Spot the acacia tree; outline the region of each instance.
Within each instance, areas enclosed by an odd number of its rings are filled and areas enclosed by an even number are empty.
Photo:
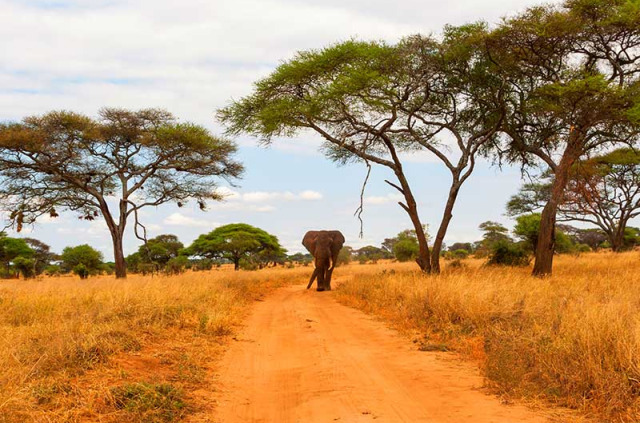
[[[483,25],[471,25],[463,27],[447,27],[442,40],[419,36],[409,37],[394,45],[377,42],[348,41],[321,50],[301,52],[293,59],[281,65],[268,77],[256,83],[254,93],[219,111],[219,118],[227,125],[229,134],[247,133],[260,137],[267,145],[275,136],[292,136],[301,130],[313,130],[325,139],[324,151],[329,158],[339,163],[355,162],[385,166],[395,174],[396,182],[385,181],[402,194],[405,201],[399,203],[409,216],[416,232],[419,248],[417,263],[424,272],[439,272],[440,251],[460,188],[473,171],[477,154],[495,135],[500,124],[501,112],[495,105],[500,94],[500,80],[490,73],[482,41],[486,31]],[[451,173],[452,179],[447,200],[431,253],[425,236],[416,201],[404,169],[402,152],[426,151],[436,156]]]
[[[161,266],[165,266],[170,260],[179,256],[180,252],[184,247],[183,243],[179,241],[178,237],[176,235],[168,234],[163,234],[148,240],[146,244],[139,246],[138,253],[143,263],[152,263]]]
[[[509,160],[522,163],[523,167],[540,166],[547,168],[552,176],[550,195],[542,210],[540,231],[533,274],[539,276],[551,274],[553,257],[556,214],[569,180],[570,169],[581,157],[608,144],[636,142],[640,120],[639,82],[640,70],[640,7],[637,2],[624,0],[567,0],[561,7],[549,6],[531,8],[519,16],[505,21],[490,37],[487,44],[489,53],[505,83],[504,107],[506,115],[501,128],[506,137],[503,153]]]
[[[113,243],[116,278],[126,277],[126,268],[122,244],[128,219],[133,216],[135,220],[135,233],[141,239],[146,239],[144,227],[138,219],[138,210],[174,201],[180,206],[190,199],[195,199],[203,210],[207,200],[222,199],[216,191],[217,177],[228,179],[239,177],[243,167],[231,158],[237,149],[231,141],[214,137],[203,127],[188,123],[178,123],[170,113],[157,109],[134,111],[107,108],[100,110],[98,120],[72,112],[59,111],[25,118],[21,123],[7,123],[0,125],[0,200],[5,210],[10,212],[10,222],[20,231],[23,225],[32,223],[45,214],[56,217],[61,209],[77,212],[82,219],[92,220],[102,215],[110,232]]]
[[[200,235],[189,247],[184,250],[184,254],[212,259],[227,259],[234,263],[234,269],[239,271],[241,259],[253,258],[274,261],[274,257],[286,256],[285,251],[280,245],[276,236],[272,235],[261,229],[244,223],[235,223],[221,226],[206,234]]]
[[[614,252],[623,251],[625,231],[630,220],[640,215],[640,153],[632,149],[623,148],[585,160],[579,161],[572,167],[564,195],[558,207],[558,221],[576,221],[594,224],[604,231]],[[551,192],[551,182],[545,181],[524,185],[518,194],[512,197],[507,206],[509,214],[513,215],[532,212],[542,209],[548,200]]]

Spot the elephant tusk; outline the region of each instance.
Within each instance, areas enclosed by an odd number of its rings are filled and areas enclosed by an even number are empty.
[[[316,267],[312,275],[309,283],[307,287],[309,290],[318,274],[319,270],[320,269]]]

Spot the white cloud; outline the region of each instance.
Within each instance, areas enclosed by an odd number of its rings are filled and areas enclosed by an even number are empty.
[[[316,191],[309,190],[305,190],[299,194],[299,198],[305,200],[319,200],[323,198],[322,194]]]
[[[255,191],[242,193],[223,187],[218,189],[218,192],[222,194],[225,198],[225,202],[214,206],[214,208],[224,207],[225,204],[229,207],[234,207],[236,206],[228,206],[230,204],[234,204],[239,201],[247,203],[262,203],[270,201],[293,201],[297,200],[308,201],[323,199],[323,195],[319,192],[311,190],[305,190],[298,193],[297,194],[290,191]]]
[[[219,223],[215,222],[208,221],[203,219],[198,219],[184,215],[178,212],[175,212],[165,218],[162,222],[166,225],[184,226],[191,227],[206,227],[213,228],[220,225]]]
[[[271,212],[276,210],[276,208],[272,206],[266,205],[268,206],[263,206],[255,208],[255,211],[260,212]]]
[[[403,195],[392,193],[385,196],[367,196],[363,199],[366,205],[379,205],[388,203],[392,202],[395,203],[403,200]]]
[[[241,196],[238,192],[231,189],[223,186],[216,189],[216,192],[224,197],[225,200],[233,200],[241,198]]]

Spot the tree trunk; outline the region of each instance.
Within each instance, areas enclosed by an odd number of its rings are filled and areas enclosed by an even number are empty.
[[[579,156],[581,151],[578,146],[582,144],[573,136],[559,163],[554,172],[554,180],[552,186],[550,197],[542,212],[537,244],[535,248],[535,262],[532,274],[538,277],[543,277],[551,275],[552,271],[553,258],[555,247],[555,229],[557,209],[564,196],[564,192],[568,182],[570,169]]]
[[[240,270],[239,269],[240,258],[234,258],[233,260],[234,266],[234,270],[236,271]]]
[[[127,274],[126,269],[126,263],[123,251],[123,234],[116,232],[112,233],[112,237],[114,249],[115,271],[115,278],[126,278]]]
[[[454,181],[451,186],[448,198],[440,225],[432,247],[431,256],[432,273],[439,274],[440,272],[440,255],[445,235],[446,235],[449,225],[453,216],[452,213],[461,185],[458,181]]]
[[[416,261],[422,271],[426,273],[431,273],[432,271],[429,248],[422,224],[419,217],[417,209],[417,204],[413,196],[408,183],[401,170],[395,172],[402,188],[402,193],[404,196],[407,204],[399,203],[409,216],[415,229],[419,247],[419,253]]]
[[[612,251],[617,253],[622,251],[624,246],[624,230],[619,230],[622,229],[622,225],[609,236],[609,241],[611,245]]]

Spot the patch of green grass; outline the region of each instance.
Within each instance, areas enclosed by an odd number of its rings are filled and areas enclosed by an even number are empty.
[[[156,384],[142,382],[122,385],[117,387],[113,387],[110,391],[115,408],[122,410],[130,414],[132,418],[137,418],[140,422],[161,423],[174,421],[182,417],[186,412],[186,406],[182,390],[168,383]]]

